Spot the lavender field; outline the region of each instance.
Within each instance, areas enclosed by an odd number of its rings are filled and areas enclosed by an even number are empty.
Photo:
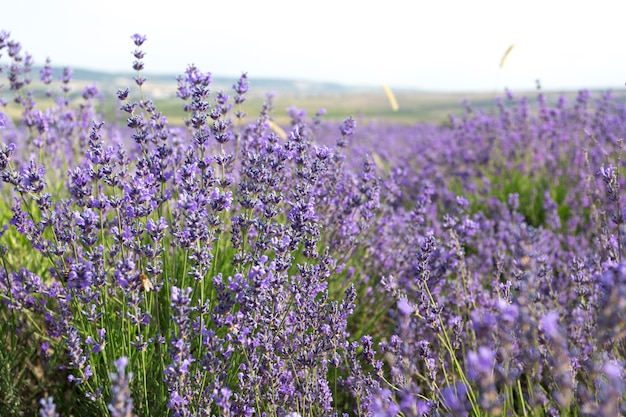
[[[287,110],[290,123],[277,126],[271,94],[255,113],[242,111],[249,87],[246,73],[227,91],[212,90],[211,73],[190,65],[179,78],[177,95],[186,114],[184,125],[172,126],[143,90],[144,35],[131,36],[136,78],[118,92],[100,91],[96,85],[74,90],[69,67],[53,74],[50,61],[38,74],[32,70],[33,60],[6,31],[0,31],[0,65],[4,84],[0,90],[0,330],[0,416],[265,416],[269,417],[366,416],[617,416],[626,414],[626,222],[622,139],[626,131],[626,105],[610,95],[581,91],[574,100],[542,93],[533,98],[503,94],[492,113],[472,108],[469,102],[462,117],[451,116],[447,124],[395,124],[350,117],[340,123],[325,120],[323,109],[312,115],[293,107]],[[95,104],[101,94],[117,95],[121,124],[105,123]],[[39,98],[32,90],[33,79],[43,83],[49,92]]]

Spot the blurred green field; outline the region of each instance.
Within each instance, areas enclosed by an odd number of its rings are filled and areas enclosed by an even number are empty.
[[[273,115],[275,122],[281,125],[288,124],[289,120],[287,109],[294,106],[305,111],[310,118],[321,108],[327,110],[323,120],[339,121],[353,115],[357,120],[382,121],[394,123],[412,124],[422,122],[445,123],[451,114],[460,115],[465,111],[460,103],[464,99],[469,99],[475,108],[488,108],[493,106],[494,94],[473,94],[469,97],[458,93],[403,93],[395,94],[399,107],[398,111],[393,111],[381,87],[381,92],[346,92],[311,94],[276,94],[273,100]],[[176,125],[182,124],[185,115],[182,109],[182,102],[175,98],[154,100],[157,108],[167,116],[170,123]],[[248,114],[248,120],[257,116],[262,106],[264,98],[259,95],[251,94],[241,108]],[[116,111],[114,102],[105,101],[102,105],[107,118],[114,119]]]
[[[504,95],[505,91],[477,92],[430,92],[415,90],[393,91],[399,108],[394,112],[382,86],[378,87],[355,87],[329,83],[288,80],[255,79],[253,75],[249,75],[250,90],[242,109],[248,116],[248,120],[252,120],[257,116],[267,93],[274,93],[274,109],[272,113],[275,122],[282,126],[289,123],[287,109],[293,106],[305,110],[310,118],[322,107],[327,111],[324,120],[339,121],[351,116],[361,121],[381,121],[392,123],[412,124],[426,122],[437,124],[446,124],[450,115],[460,116],[465,113],[464,101],[468,102],[474,110],[492,111],[496,109],[495,98]],[[126,117],[119,111],[115,93],[119,89],[131,88],[131,100],[139,101],[141,95],[130,74],[113,74],[75,69],[71,87],[71,94],[78,103],[81,99],[80,95],[85,86],[96,84],[101,94],[97,109],[110,123]],[[143,88],[144,97],[153,99],[157,107],[168,119],[171,125],[181,125],[185,116],[182,107],[182,101],[175,97],[177,83],[175,75],[147,75],[148,80]],[[54,104],[45,97],[45,88],[38,80],[29,85],[41,110]],[[213,92],[222,91],[234,96],[230,87],[237,81],[237,77],[215,77],[211,88]],[[563,94],[574,101],[577,91],[543,91],[549,102],[554,102]],[[20,104],[10,103],[3,111],[14,119],[19,118],[22,110]],[[527,97],[532,105],[537,95],[537,91],[514,92],[519,97]],[[11,101],[11,91],[3,90],[2,96],[6,101]],[[626,101],[626,91],[612,92],[621,99]],[[52,90],[60,88],[57,82],[52,85]],[[39,73],[35,67],[33,74]]]
[[[273,117],[275,122],[281,125],[289,124],[288,108],[295,106],[306,111],[310,118],[321,108],[327,110],[323,120],[340,121],[350,116],[354,117],[359,121],[382,121],[393,123],[411,124],[429,122],[437,124],[446,123],[450,115],[462,115],[465,111],[460,102],[467,99],[475,110],[479,108],[487,110],[494,107],[495,94],[479,93],[468,94],[456,93],[437,93],[405,92],[395,93],[399,107],[398,111],[393,111],[382,88],[378,92],[372,91],[308,93],[301,94],[277,93],[273,100]],[[171,125],[182,125],[185,116],[180,99],[173,97],[153,99],[157,109],[165,115]],[[116,90],[104,91],[104,95],[98,102],[98,111],[105,116],[108,122],[120,121],[125,115],[120,113],[114,93]],[[261,109],[264,98],[262,94],[251,93],[242,107],[251,121],[256,117]],[[22,110],[20,106],[11,102],[4,110],[14,121],[19,118]],[[37,94],[38,109],[44,109],[54,104],[51,100]],[[150,97],[149,90],[144,96]],[[139,96],[132,99],[138,100]]]

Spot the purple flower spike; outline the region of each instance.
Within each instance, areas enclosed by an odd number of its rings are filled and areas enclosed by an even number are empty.
[[[247,74],[243,73],[237,83],[233,85],[233,89],[237,94],[234,99],[235,103],[238,104],[244,103],[245,99],[244,95],[245,95],[249,88],[247,78]]]
[[[10,32],[9,32],[6,30],[2,29],[1,31],[0,29],[0,49],[2,49],[6,46],[6,42],[7,42],[10,36]]]
[[[85,87],[82,94],[83,98],[86,100],[92,99],[98,95],[98,90],[95,84],[93,84],[93,85]]]
[[[50,64],[50,60],[49,57],[46,61],[45,65],[40,71],[40,78],[43,83],[47,85],[49,85],[52,81],[53,72],[51,67]]]
[[[136,33],[132,35],[131,38],[136,46],[141,46],[146,40],[147,39],[145,35],[140,35]]]
[[[15,149],[15,144],[12,143],[8,145],[0,144],[0,172],[6,169],[14,153]],[[0,112],[0,126],[2,126],[2,115]]]
[[[117,90],[117,95],[119,100],[123,101],[127,99],[130,92],[131,91],[127,88],[123,90]]]
[[[112,396],[110,401],[107,406],[111,417],[133,417],[135,416],[132,411],[133,405],[133,400],[131,396],[129,385],[133,375],[132,373],[126,374],[125,369],[128,364],[128,358],[124,357],[121,357],[113,363],[116,368],[116,372],[111,373],[110,376],[112,384],[111,390]]]
[[[409,316],[415,311],[415,307],[410,304],[407,300],[406,298],[401,298],[398,302],[398,308],[399,312],[405,316]]]
[[[467,390],[466,386],[461,383],[458,383],[454,386],[449,386],[443,389],[441,395],[444,406],[449,410],[450,416],[459,417],[466,417],[469,415],[468,411]]]
[[[340,131],[343,136],[350,136],[353,134],[357,124],[355,120],[351,117],[347,118],[347,120],[346,118],[340,127]]]
[[[554,339],[558,338],[560,334],[559,329],[558,323],[559,317],[557,312],[551,311],[544,316],[540,323],[540,327],[550,338]]]
[[[351,116],[344,120],[339,129],[341,134],[341,138],[337,140],[337,147],[341,148],[345,148],[348,144],[348,137],[352,136],[357,124],[353,117]]]
[[[496,353],[492,350],[484,346],[480,346],[477,352],[469,352],[467,356],[467,361],[470,368],[469,375],[470,379],[479,379],[483,375],[489,375],[493,371],[495,363]]]
[[[48,397],[40,400],[39,403],[41,407],[39,410],[39,417],[59,417],[59,415],[56,411],[56,406],[54,402],[53,397]]]

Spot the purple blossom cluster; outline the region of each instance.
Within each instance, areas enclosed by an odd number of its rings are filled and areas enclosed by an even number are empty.
[[[361,130],[363,153],[375,151],[380,169],[388,175],[382,181],[381,206],[370,232],[369,244],[357,264],[372,277],[383,277],[371,294],[384,293],[396,300],[396,306],[388,311],[390,333],[381,338],[379,355],[390,371],[392,391],[387,386],[376,396],[381,415],[434,415],[438,409],[454,415],[569,415],[575,411],[587,415],[619,415],[624,413],[623,368],[624,362],[623,299],[623,204],[621,168],[624,106],[607,94],[596,99],[582,91],[570,107],[562,96],[550,107],[544,94],[539,95],[536,109],[510,95],[494,115],[470,109],[464,118],[452,118],[445,127],[364,126]],[[395,139],[384,148],[374,148],[381,134]],[[598,387],[610,379],[616,389],[610,395]],[[608,369],[621,370],[609,376]]]
[[[0,31],[0,69],[8,75],[9,91],[0,88],[0,105],[20,107],[20,118],[11,120],[0,108],[0,218],[4,224],[0,236],[0,314],[13,324],[15,340],[49,380],[37,395],[39,415],[192,416],[565,416],[569,415],[614,416],[626,413],[626,280],[622,140],[626,127],[626,107],[608,93],[597,97],[583,90],[572,101],[540,92],[535,102],[507,93],[492,112],[472,109],[442,125],[391,125],[349,118],[340,123],[324,122],[322,109],[311,119],[296,107],[286,110],[291,119],[285,139],[273,127],[271,94],[253,120],[246,112],[247,73],[234,83],[232,99],[225,91],[212,91],[212,75],[192,65],[178,79],[177,95],[186,114],[184,126],[172,126],[142,90],[146,36],[133,34],[135,87],[117,91],[114,98],[126,121],[121,127],[104,122],[95,105],[101,94],[94,85],[74,93],[68,68],[56,80],[50,59],[39,74],[52,106],[37,104],[31,83],[32,59],[6,31]]]

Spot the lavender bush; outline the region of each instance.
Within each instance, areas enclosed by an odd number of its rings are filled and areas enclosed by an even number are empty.
[[[1,90],[0,135],[0,221],[0,283],[3,351],[0,355],[0,406],[9,415],[205,416],[565,416],[572,415],[613,416],[626,413],[624,370],[626,347],[626,283],[622,143],[626,122],[626,107],[607,93],[595,98],[583,90],[572,103],[540,93],[535,107],[508,92],[492,114],[473,110],[468,102],[465,117],[451,118],[445,126],[376,124],[349,118],[339,124],[324,121],[322,109],[311,119],[300,109],[290,108],[286,139],[272,124],[272,95],[255,115],[247,114],[248,75],[243,73],[230,92],[211,91],[212,75],[192,65],[179,77],[177,95],[186,114],[184,126],[172,126],[144,92],[144,35],[132,35],[134,86],[114,93],[125,124],[108,124],[98,110],[99,100],[111,92],[100,92],[95,85],[74,92],[70,69],[63,69],[57,81],[49,59],[39,74],[49,105],[36,102],[31,58],[6,31],[0,31],[0,52],[9,87]]]

